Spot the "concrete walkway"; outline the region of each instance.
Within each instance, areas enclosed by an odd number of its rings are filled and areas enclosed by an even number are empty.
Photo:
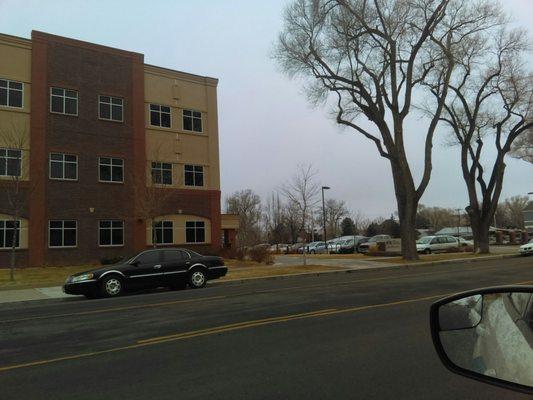
[[[47,299],[54,298],[73,297],[62,292],[62,287],[43,287],[45,288],[21,289],[0,291],[0,303],[5,303],[22,301]]]

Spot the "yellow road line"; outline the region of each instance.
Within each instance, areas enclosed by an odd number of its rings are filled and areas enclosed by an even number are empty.
[[[257,320],[247,321],[236,323],[224,325],[212,328],[209,328],[193,331],[175,334],[152,338],[148,339],[140,340],[136,343],[146,343],[178,338],[180,338],[183,336],[188,336],[192,334],[203,333],[209,333],[212,331],[229,328],[238,328],[242,326],[246,326],[251,325],[258,323],[272,323],[281,320],[285,321],[293,319],[297,319],[303,317],[315,316],[315,315],[333,311],[338,309],[325,309],[311,312],[275,317],[268,318]]]
[[[78,354],[56,358],[0,367],[0,372],[23,368],[88,357],[109,353],[128,350],[175,341],[225,332],[239,330],[297,320],[321,317],[325,317],[342,313],[358,312],[373,309],[402,305],[445,297],[455,293],[447,293],[385,303],[339,309],[327,309],[298,314],[287,315],[224,325],[216,327],[180,333],[159,337],[141,340],[135,344],[98,351]],[[527,281],[512,284],[517,285],[533,283],[533,281]]]

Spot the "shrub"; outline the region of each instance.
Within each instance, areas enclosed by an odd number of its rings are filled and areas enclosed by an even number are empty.
[[[268,264],[272,264],[274,263],[274,259],[272,255],[268,250],[267,248],[261,246],[257,246],[249,250],[249,256],[251,260],[256,262]]]

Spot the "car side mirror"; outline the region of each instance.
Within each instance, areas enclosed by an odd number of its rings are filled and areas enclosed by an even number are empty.
[[[533,395],[533,286],[507,286],[505,287],[487,288],[462,293],[439,300],[430,307],[430,325],[433,342],[438,355],[444,366],[454,373],[486,383]]]

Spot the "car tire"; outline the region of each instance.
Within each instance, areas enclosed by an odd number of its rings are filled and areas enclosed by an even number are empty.
[[[207,282],[207,277],[206,272],[204,269],[198,268],[194,268],[190,273],[188,279],[188,286],[194,289],[197,289],[205,287]]]
[[[104,278],[101,283],[101,292],[104,297],[116,297],[123,293],[123,282],[121,278],[115,275],[111,275]]]
[[[428,248],[424,250],[424,254],[431,254],[431,249]]]
[[[316,251],[315,250],[311,250],[310,253],[311,254],[316,254]]]

